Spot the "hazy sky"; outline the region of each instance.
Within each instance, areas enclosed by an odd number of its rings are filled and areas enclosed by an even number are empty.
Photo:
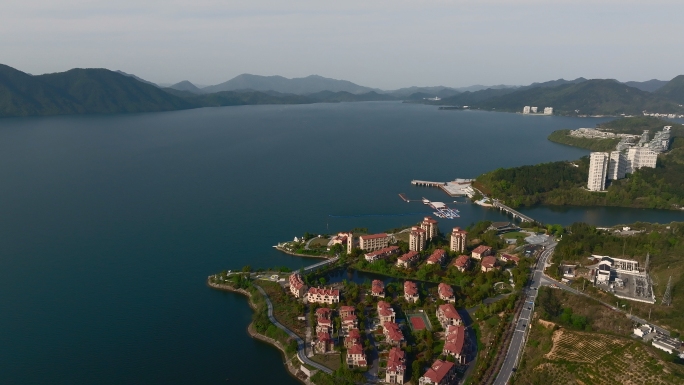
[[[669,79],[684,72],[684,1],[574,0],[521,1],[499,0],[484,1],[322,0],[121,0],[99,1],[75,0],[1,0],[0,5],[0,62],[33,74],[62,71],[75,67],[101,67],[125,71],[155,82],[168,83],[187,80],[200,84],[217,84],[242,73],[299,77],[313,74],[352,81],[363,85],[388,89],[416,85],[465,86],[475,84],[523,84],[560,78],[615,78],[619,80]]]

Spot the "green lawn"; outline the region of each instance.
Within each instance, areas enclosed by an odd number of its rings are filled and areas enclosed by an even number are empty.
[[[317,354],[311,357],[312,360],[325,366],[333,370],[339,369],[341,365],[341,360],[339,352],[338,354]]]
[[[529,236],[527,233],[519,232],[512,232],[504,234],[501,236],[506,239],[515,239],[520,237],[525,238]]]

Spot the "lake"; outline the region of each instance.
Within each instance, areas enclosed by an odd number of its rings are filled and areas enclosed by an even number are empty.
[[[392,102],[355,103],[208,108],[175,112],[125,115],[44,117],[0,120],[0,308],[0,375],[4,384],[153,384],[298,383],[286,374],[279,351],[248,337],[246,329],[252,314],[243,296],[211,290],[205,284],[206,276],[227,268],[285,266],[295,268],[311,263],[311,259],[292,257],[276,251],[270,246],[308,232],[330,233],[362,226],[379,232],[419,221],[428,206],[402,201],[397,195],[451,202],[440,190],[410,186],[411,179],[446,181],[457,177],[468,178],[496,168],[579,158],[589,151],[551,143],[545,139],[553,129],[591,127],[608,119],[549,117],[473,111],[439,111],[436,107]],[[541,221],[566,224],[580,220],[603,226],[642,220],[663,222],[681,219],[683,213],[606,208],[535,208],[524,212]],[[508,220],[498,212],[470,204],[455,204],[462,218],[439,221],[442,229],[468,225],[481,219]]]

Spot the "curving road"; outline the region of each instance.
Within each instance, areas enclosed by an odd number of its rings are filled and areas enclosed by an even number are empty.
[[[332,374],[334,372],[332,370],[318,363],[311,360],[306,356],[305,349],[305,342],[297,335],[289,329],[276,320],[273,314],[273,307],[272,303],[270,299],[264,290],[260,286],[256,285],[254,286],[261,292],[265,299],[268,307],[268,317],[271,322],[277,327],[284,331],[290,336],[297,341],[298,345],[298,356],[300,361],[306,364],[314,367],[328,374]]]
[[[534,304],[537,294],[537,289],[542,278],[545,264],[548,259],[553,253],[556,243],[551,241],[546,244],[546,248],[542,253],[537,262],[532,277],[531,283],[526,287],[522,289],[522,293],[525,297],[525,302],[521,311],[518,317],[515,321],[515,330],[503,363],[501,368],[496,378],[493,383],[495,385],[506,385],[518,364],[520,356],[524,348],[527,339],[527,335],[529,328],[529,321],[534,311]]]

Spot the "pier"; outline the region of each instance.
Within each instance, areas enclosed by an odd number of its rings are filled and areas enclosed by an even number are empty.
[[[413,185],[418,186],[435,187],[439,187],[444,186],[448,183],[444,182],[436,182],[430,181],[416,180],[412,180],[411,183]]]
[[[536,222],[535,220],[530,217],[523,214],[503,204],[497,200],[492,200],[493,203],[492,206],[508,213],[512,215],[514,219],[517,218],[524,222],[528,222],[532,223]]]

